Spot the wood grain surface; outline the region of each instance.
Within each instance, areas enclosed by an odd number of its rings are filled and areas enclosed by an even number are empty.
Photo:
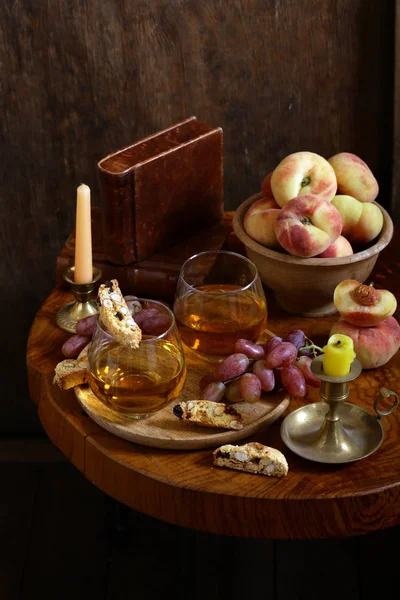
[[[31,393],[38,406],[40,418],[51,440],[99,488],[120,501],[136,509],[171,523],[219,534],[270,538],[324,538],[356,535],[386,528],[400,523],[400,411],[383,420],[385,439],[378,451],[366,459],[343,466],[323,465],[304,460],[285,448],[279,434],[279,420],[266,431],[252,438],[283,451],[289,462],[289,475],[281,479],[269,478],[212,467],[210,449],[190,452],[155,449],[132,444],[101,429],[82,411],[72,391],[62,393],[52,383],[54,365],[61,359],[61,345],[67,335],[55,326],[55,311],[69,298],[65,292],[55,288],[39,312],[32,328],[28,345],[28,370],[32,384]],[[350,400],[372,412],[374,400],[382,384],[399,392],[400,352],[382,368],[364,372],[350,387]],[[295,327],[300,328],[319,345],[325,343],[337,315],[316,319],[293,317],[280,311],[269,292],[269,329],[280,335]],[[400,276],[398,261],[400,246],[400,233],[397,227],[392,242],[381,254],[371,278],[378,287],[390,289],[400,299]],[[318,392],[310,388],[306,399],[292,402],[288,410],[319,399]]]
[[[32,404],[27,399],[27,383],[23,368],[28,330],[40,305],[53,288],[56,257],[74,226],[76,187],[83,181],[91,187],[94,206],[99,204],[96,164],[106,154],[192,115],[224,131],[225,165],[225,208],[232,209],[258,189],[263,176],[287,153],[305,149],[328,155],[343,150],[356,152],[365,159],[377,175],[387,207],[390,200],[392,148],[392,98],[394,0],[279,0],[143,0],[111,2],[88,0],[51,1],[11,0],[0,5],[0,50],[2,58],[1,129],[1,200],[2,204],[0,277],[4,283],[13,278],[2,313],[3,333],[8,342],[7,357],[14,384],[12,398],[0,405],[0,433],[14,435],[41,432]]]

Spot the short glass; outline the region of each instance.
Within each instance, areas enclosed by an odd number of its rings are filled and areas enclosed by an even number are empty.
[[[186,376],[186,367],[183,349],[173,313],[167,306],[160,302],[146,299],[138,299],[133,304],[140,310],[139,302],[143,310],[151,308],[158,317],[152,319],[154,334],[144,333],[146,330],[142,323],[142,340],[137,351],[123,345],[114,339],[99,318],[91,344],[88,358],[89,366],[89,384],[94,394],[118,415],[135,419],[144,418],[158,411],[179,395],[184,385]]]
[[[267,303],[257,268],[250,260],[239,254],[227,251],[205,251],[191,257],[183,264],[178,281],[173,309],[182,340],[187,346],[211,359],[217,360],[233,352],[235,341],[241,337],[255,342],[267,324]]]

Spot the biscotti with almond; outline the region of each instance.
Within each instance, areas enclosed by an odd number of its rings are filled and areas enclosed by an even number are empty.
[[[98,301],[100,305],[100,319],[104,324],[108,331],[121,345],[129,347],[133,349],[138,349],[142,336],[141,330],[132,317],[128,307],[120,289],[117,280],[113,279],[100,285],[98,293]]]
[[[182,401],[174,406],[173,411],[174,415],[181,419],[203,426],[230,429],[235,430],[239,430],[243,428],[242,417],[234,407],[228,404],[214,402],[203,400],[193,400],[186,402]]]
[[[220,467],[225,467],[256,474],[280,477],[286,476],[288,472],[288,465],[285,457],[279,450],[265,446],[257,442],[252,442],[240,446],[234,445],[224,445],[216,449],[213,453],[213,464]]]
[[[55,375],[53,381],[53,383],[57,384],[61,390],[67,390],[80,385],[87,383],[88,365],[87,358],[78,359],[66,359],[57,364],[55,368]]]
[[[87,383],[88,359],[88,355],[91,343],[89,342],[82,350],[76,359],[67,359],[57,364],[55,370],[55,375],[53,381],[56,384],[63,390],[67,390],[80,385]]]

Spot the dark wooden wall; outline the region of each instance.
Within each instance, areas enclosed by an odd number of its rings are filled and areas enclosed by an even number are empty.
[[[37,308],[55,283],[55,257],[73,227],[76,186],[83,181],[91,186],[95,205],[97,201],[96,162],[107,153],[193,114],[205,122],[224,129],[226,207],[233,210],[242,200],[258,190],[261,179],[286,155],[297,150],[311,150],[327,156],[339,151],[352,151],[363,157],[381,182],[381,203],[390,207],[392,143],[394,0],[10,0],[0,4],[1,101],[1,245],[2,317],[7,368],[0,407],[0,433],[4,435],[41,434],[40,426],[28,395],[25,373],[25,345],[29,327]]]
[[[393,145],[392,168],[391,212],[392,217],[398,225],[400,222],[400,202],[399,198],[400,190],[400,0],[395,0],[395,16],[394,39],[394,72],[393,83],[394,87],[393,100]]]

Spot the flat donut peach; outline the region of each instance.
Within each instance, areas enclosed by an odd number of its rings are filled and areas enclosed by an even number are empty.
[[[304,151],[291,154],[284,158],[275,169],[272,174],[270,183],[273,195],[277,203],[282,207],[289,201],[298,196],[311,194],[316,195],[330,202],[336,194],[337,186],[335,171],[325,158],[313,152]]]
[[[275,220],[274,231],[281,246],[292,255],[303,257],[313,257],[322,253],[340,236],[343,224],[339,211],[329,202],[318,196],[307,194],[290,200],[280,211]]]

